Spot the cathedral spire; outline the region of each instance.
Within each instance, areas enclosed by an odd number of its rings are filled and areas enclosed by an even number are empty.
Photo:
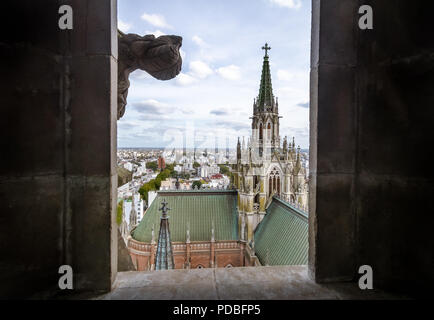
[[[262,72],[260,86],[259,94],[257,100],[257,106],[260,111],[265,111],[269,108],[274,107],[274,98],[272,90],[271,76],[270,72],[269,61],[268,51],[272,48],[266,43],[262,49],[265,50],[265,54],[263,62]]]

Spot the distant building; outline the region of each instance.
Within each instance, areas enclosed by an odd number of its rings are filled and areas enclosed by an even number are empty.
[[[127,183],[119,187],[118,188],[118,198],[125,198],[129,192],[130,184],[128,181]]]
[[[148,208],[151,206],[157,195],[157,191],[149,191],[148,194],[148,205],[147,203]]]
[[[176,179],[172,178],[167,178],[166,180],[162,181],[160,186],[160,190],[171,190],[175,189],[175,187]]]
[[[124,164],[124,168],[132,172],[133,170],[133,164],[131,162],[127,162]]]
[[[165,159],[164,158],[160,156],[158,159],[158,169],[160,170],[164,170],[166,166],[165,161]]]

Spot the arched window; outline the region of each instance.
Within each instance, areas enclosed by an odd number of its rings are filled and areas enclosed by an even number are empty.
[[[263,138],[263,127],[262,122],[259,127],[259,139],[262,140]]]
[[[224,267],[226,268],[232,268],[232,266],[233,265],[229,264]]]
[[[280,195],[280,174],[277,168],[273,168],[270,173],[269,176],[269,188],[268,192],[269,196],[274,193],[275,193],[278,195]]]
[[[199,264],[197,267],[197,269],[200,269],[205,268],[203,266]]]
[[[267,129],[267,135],[268,139],[271,139],[271,123],[269,122],[267,127],[268,131]]]

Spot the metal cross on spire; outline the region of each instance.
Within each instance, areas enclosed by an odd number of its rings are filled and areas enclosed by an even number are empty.
[[[160,209],[159,207],[159,211],[162,211],[162,215],[164,218],[167,214],[167,211],[170,210],[171,210],[171,209],[167,207],[168,202],[164,199],[162,203],[160,204],[162,205]]]
[[[268,43],[265,43],[265,46],[262,47],[263,50],[265,50],[265,56],[269,57],[268,56],[268,50],[271,50],[271,47],[268,46]]]

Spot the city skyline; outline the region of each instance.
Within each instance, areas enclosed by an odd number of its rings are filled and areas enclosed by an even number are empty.
[[[118,147],[182,148],[185,144],[188,148],[214,148],[216,135],[219,140],[219,148],[226,148],[226,137],[232,150],[235,146],[238,137],[250,137],[250,131],[253,100],[258,94],[262,62],[264,51],[260,49],[266,42],[273,48],[269,52],[274,95],[279,98],[279,111],[281,115],[281,136],[295,137],[297,145],[304,149],[309,148],[309,109],[310,1],[280,1],[274,0],[223,2],[183,1],[160,1],[156,4],[130,0],[119,1],[119,28],[124,32],[142,34],[175,34],[184,37],[181,52],[183,59],[183,66],[180,74],[174,79],[167,81],[159,81],[142,71],[136,71],[130,77],[131,84],[125,116],[118,122]]]

